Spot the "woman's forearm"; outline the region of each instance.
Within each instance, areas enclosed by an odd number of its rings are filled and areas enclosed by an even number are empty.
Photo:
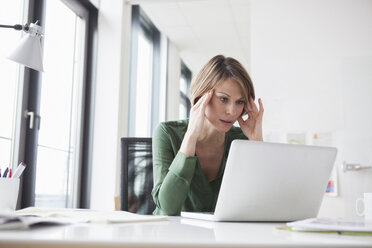
[[[179,215],[185,200],[188,194],[191,181],[193,177],[196,165],[196,157],[186,157],[183,153],[179,152],[174,159],[171,164],[168,170],[165,171],[163,167],[159,164],[155,162],[154,165],[154,189],[152,193],[153,195],[154,201],[158,208],[161,214],[172,215]]]
[[[194,156],[195,154],[195,153],[197,138],[193,136],[195,135],[189,134],[187,131],[186,133],[183,140],[179,151],[185,155],[186,156]]]

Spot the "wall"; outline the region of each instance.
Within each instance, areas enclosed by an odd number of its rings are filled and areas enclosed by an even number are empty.
[[[314,133],[330,134],[329,145],[336,146],[339,150],[335,165],[338,172],[339,191],[337,197],[325,197],[320,213],[321,216],[339,217],[355,217],[355,200],[365,192],[372,192],[372,171],[342,173],[341,166],[343,161],[365,163],[372,163],[372,138],[371,134],[372,120],[372,84],[372,1],[331,0],[327,1],[317,0],[310,1],[300,0],[261,0],[251,2],[251,72],[257,92],[257,96],[262,97],[265,108],[264,127],[266,140],[286,141],[288,133],[300,133],[305,134],[307,144],[311,144]]]
[[[180,80],[181,64],[181,59],[178,50],[173,43],[169,42],[168,45],[168,63],[167,86],[167,120],[178,120],[179,118],[180,91],[179,84]]]
[[[129,48],[130,12],[130,6],[120,1],[110,0],[112,1],[101,1],[99,6],[98,29],[98,36],[97,75],[95,102],[93,148],[92,169],[91,200],[90,204],[92,209],[110,210],[114,209],[114,197],[117,190],[116,183],[119,177],[118,166],[120,159],[120,137],[125,136],[127,124],[127,96],[128,88]]]

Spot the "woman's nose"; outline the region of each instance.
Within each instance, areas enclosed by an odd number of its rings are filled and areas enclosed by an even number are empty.
[[[230,115],[235,115],[237,110],[236,111],[236,106],[234,104],[230,104],[227,106],[226,113]]]

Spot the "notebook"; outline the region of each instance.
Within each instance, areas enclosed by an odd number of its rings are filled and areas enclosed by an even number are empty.
[[[320,207],[337,153],[337,148],[313,146],[238,140],[234,140],[231,145],[219,194],[214,213],[181,212],[182,217],[201,219],[215,221],[266,221],[273,222],[292,221],[316,217]]]

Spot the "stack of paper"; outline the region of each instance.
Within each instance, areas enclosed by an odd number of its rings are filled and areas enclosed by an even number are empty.
[[[36,225],[53,225],[81,223],[85,222],[92,223],[116,223],[139,222],[160,221],[169,219],[167,216],[163,216],[141,215],[123,211],[100,211],[85,209],[59,209],[41,208],[31,207],[12,212],[4,212],[0,213],[0,229],[27,229]]]
[[[336,232],[342,234],[349,234],[368,235],[372,235],[372,220],[360,220],[342,219],[320,218],[313,218],[309,219],[304,220],[287,223],[287,230],[296,231],[321,232]]]
[[[20,230],[29,228],[36,225],[56,225],[71,224],[80,222],[80,220],[73,219],[67,218],[52,218],[54,217],[44,218],[36,216],[20,216],[14,213],[10,212],[3,212],[1,213],[0,214],[0,230],[20,229]]]
[[[15,211],[19,215],[32,215],[47,218],[53,217],[56,218],[67,218],[82,222],[101,223],[115,223],[138,222],[142,222],[166,220],[169,218],[167,216],[163,216],[141,215],[132,213],[124,211],[102,211],[86,209],[56,209],[42,208],[31,207]]]

